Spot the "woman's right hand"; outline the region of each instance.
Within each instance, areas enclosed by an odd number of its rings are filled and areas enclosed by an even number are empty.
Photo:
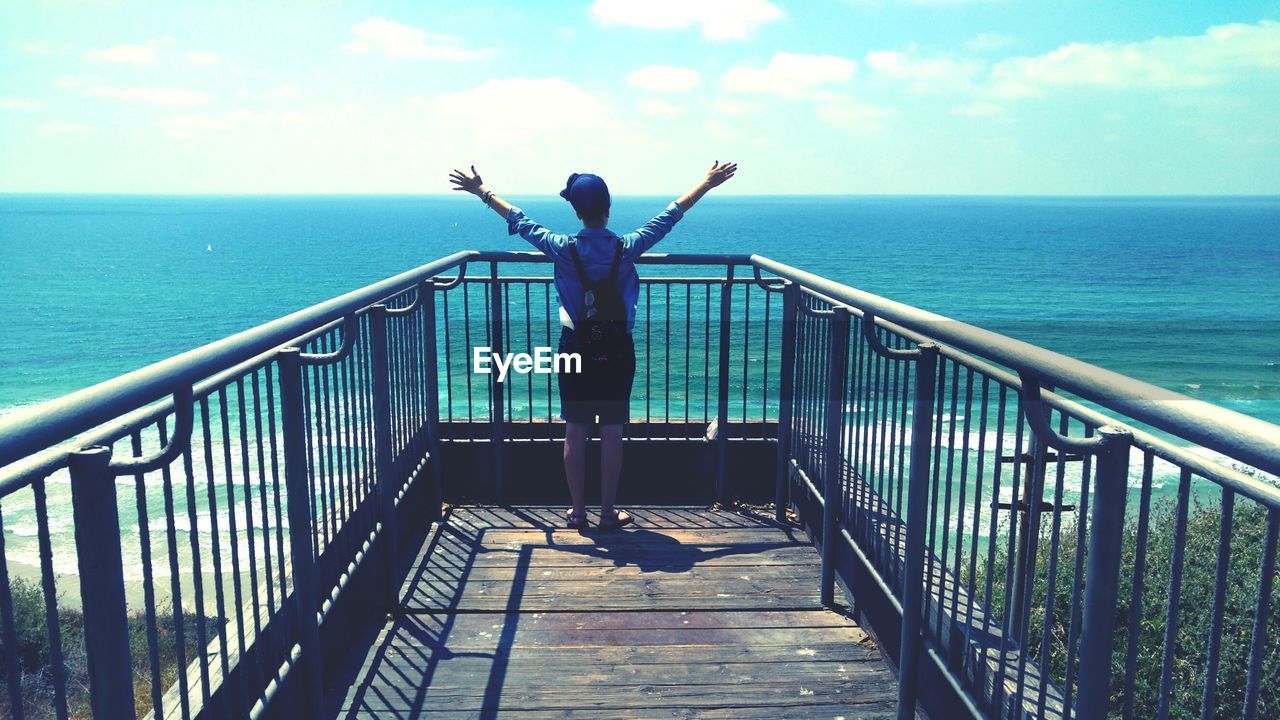
[[[727,162],[722,164],[717,161],[714,161],[705,178],[704,185],[709,189],[717,187],[732,178],[737,168],[737,164],[733,162]]]

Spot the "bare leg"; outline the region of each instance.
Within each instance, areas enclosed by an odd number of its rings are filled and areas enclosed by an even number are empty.
[[[567,482],[573,506],[572,511],[575,516],[585,516],[585,472],[586,448],[589,432],[589,424],[569,422],[567,426],[563,457]]]
[[[623,448],[622,442],[623,432],[623,424],[601,426],[601,518],[612,517],[621,471]]]

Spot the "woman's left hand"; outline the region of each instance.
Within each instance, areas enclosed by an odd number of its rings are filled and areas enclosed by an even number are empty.
[[[453,190],[468,192],[472,194],[478,195],[482,192],[483,181],[473,165],[470,166],[471,174],[469,175],[463,171],[455,169],[450,173],[450,182],[454,185]]]

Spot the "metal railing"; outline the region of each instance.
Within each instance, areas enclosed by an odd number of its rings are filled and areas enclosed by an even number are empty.
[[[834,577],[845,579],[857,606],[879,587],[896,621],[894,646],[900,665],[900,717],[909,717],[925,677],[948,687],[961,702],[937,713],[978,717],[1257,717],[1280,704],[1275,575],[1280,489],[1263,477],[1280,475],[1280,428],[992,333],[850,288],[755,255],[754,266],[784,280],[785,372],[795,369],[779,436],[779,494],[792,484],[799,503],[810,502],[822,538],[824,599],[832,599]],[[1177,496],[1168,505],[1153,500],[1153,489],[1163,478],[1176,478]]]
[[[984,330],[901,305],[758,256],[648,255],[636,327],[638,368],[632,412],[651,436],[716,441],[718,498],[728,496],[724,457],[730,437],[778,437],[777,514],[792,504],[821,540],[824,602],[834,602],[839,578],[901,666],[901,711],[908,716],[922,687],[946,689],[973,716],[1251,717],[1275,708],[1275,559],[1280,491],[1255,474],[1280,474],[1280,430],[1266,423],[1159,389]],[[501,497],[504,448],[516,423],[554,423],[558,397],[551,376],[519,376],[504,383],[470,372],[471,348],[555,347],[558,327],[549,277],[502,274],[501,266],[546,264],[536,253],[463,252],[0,421],[0,591],[0,624],[10,717],[262,716],[288,703],[324,703],[325,645],[360,608],[349,598],[371,590],[375,607],[394,610],[405,527],[435,519],[443,499],[439,444],[481,437],[493,443],[496,488]],[[1168,509],[1153,499],[1153,489],[1169,472],[1177,475],[1177,496]],[[1238,468],[1189,452],[1179,441],[1220,453]],[[1204,627],[1185,622],[1201,597],[1209,608]],[[1209,553],[1187,547],[1212,523]]]

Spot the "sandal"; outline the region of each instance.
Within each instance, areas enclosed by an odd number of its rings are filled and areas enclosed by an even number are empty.
[[[602,514],[598,528],[603,531],[615,530],[632,522],[633,518],[630,514],[623,510],[614,509],[611,517],[607,517]]]
[[[578,530],[586,529],[590,524],[586,514],[575,515],[571,510],[566,512],[566,528]]]

